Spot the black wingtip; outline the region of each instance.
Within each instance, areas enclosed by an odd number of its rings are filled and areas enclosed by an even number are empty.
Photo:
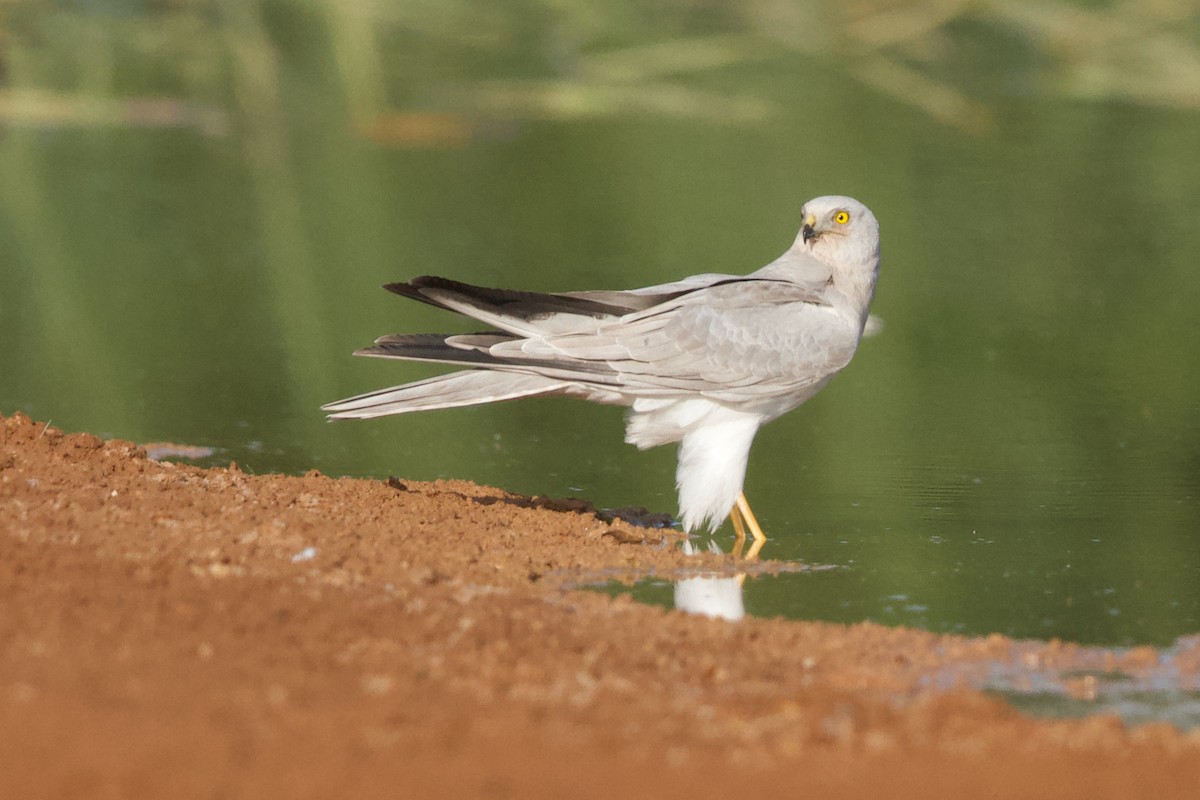
[[[482,287],[432,275],[423,275],[406,282],[386,284],[385,289],[396,294],[441,308],[448,308],[447,303],[436,295],[451,295],[457,305],[466,305],[518,319],[532,320],[558,313],[593,316],[597,318],[622,315],[638,308],[627,304],[618,305],[569,294],[555,294]],[[459,313],[475,316],[461,308],[455,308]]]
[[[421,283],[426,276],[423,276],[408,282],[398,282],[385,284],[383,288],[388,291],[401,296],[441,308],[442,304],[438,303],[421,292]]]
[[[429,288],[449,289],[454,291],[473,290],[479,290],[477,287],[450,279],[431,275],[423,275],[412,278],[408,281],[384,284],[383,288],[388,291],[408,297],[422,297],[421,290]]]

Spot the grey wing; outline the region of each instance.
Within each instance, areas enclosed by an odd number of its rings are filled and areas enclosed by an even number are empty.
[[[642,311],[676,298],[684,294],[720,283],[744,279],[745,276],[715,273],[707,273],[684,278],[676,281],[630,290],[593,290],[562,293],[556,296],[572,298],[625,307],[630,312]]]
[[[448,309],[494,326],[513,335],[536,336],[554,333],[594,330],[600,323],[650,309],[686,294],[722,281],[741,280],[740,275],[706,274],[689,277],[675,282],[626,291],[591,291],[547,293],[480,287],[436,276],[421,276],[405,282],[387,284],[384,288],[394,293],[438,307]]]
[[[808,254],[790,249],[771,263],[748,275],[708,273],[691,276],[672,282],[627,291],[586,291],[561,293],[553,296],[600,303],[612,307],[623,307],[632,312],[645,311],[684,295],[733,282],[764,280],[786,281],[811,300],[818,301],[831,279],[830,267]]]
[[[747,276],[712,273],[691,276],[674,282],[625,291],[591,291],[547,293],[480,287],[436,276],[421,276],[405,282],[387,284],[384,288],[394,293],[479,320],[515,336],[536,337],[552,334],[591,332],[606,323],[632,314],[653,313],[677,300],[699,294],[726,284],[765,279],[785,282],[806,290],[814,299],[819,297],[829,279],[829,268],[809,255],[789,250],[770,264]]]
[[[742,279],[685,295],[677,300],[600,326],[597,330],[502,344],[492,351],[501,357],[514,355],[517,348],[527,357],[585,363],[602,362],[615,371],[618,382],[633,394],[654,397],[689,392],[727,402],[743,402],[794,394],[808,387],[817,386],[848,363],[857,346],[859,332],[855,323],[814,298],[810,289],[781,282]]]
[[[503,332],[450,335],[402,334],[382,337],[359,355],[454,364],[485,370],[492,378],[460,372],[416,384],[374,392],[326,406],[334,417],[377,415],[543,394],[569,394],[603,402],[631,403],[635,398],[698,394],[732,402],[786,396],[795,400],[797,390],[818,384],[850,360],[858,335],[823,302],[829,268],[808,257],[789,253],[748,277],[708,274],[626,292],[604,291],[548,294],[476,287],[429,275],[386,287],[393,292],[490,323]]]

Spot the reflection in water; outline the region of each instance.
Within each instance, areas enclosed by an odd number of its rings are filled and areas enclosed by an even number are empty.
[[[1164,721],[1185,730],[1200,729],[1200,636],[1186,636],[1165,649],[1091,647],[1054,641],[1024,640],[1010,642],[1005,652],[981,658],[966,656],[964,650],[929,671],[922,681],[923,688],[936,691],[965,686],[995,694],[1025,712],[1041,717],[1074,718],[1100,714],[1114,714],[1131,726]],[[674,583],[674,606],[685,612],[734,621],[746,617],[743,586],[747,572],[715,573],[682,579]],[[652,579],[635,588],[634,597],[654,603],[636,589],[652,589],[661,582]],[[682,548],[690,556],[699,551],[687,541]],[[724,552],[711,540],[707,551],[718,554]]]
[[[674,604],[677,609],[690,613],[734,621],[742,619],[745,615],[742,585],[745,577],[744,572],[732,575],[720,574],[696,576],[677,581],[674,586]],[[715,541],[710,540],[707,548],[711,552],[719,555],[723,552]],[[685,541],[682,548],[686,555],[693,555],[696,551],[690,541]]]

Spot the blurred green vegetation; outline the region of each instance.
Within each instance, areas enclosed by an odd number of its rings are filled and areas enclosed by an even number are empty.
[[[858,195],[882,220],[886,261],[875,309],[888,325],[823,394],[758,437],[746,488],[773,540],[768,555],[843,564],[849,569],[751,585],[746,603],[761,613],[906,622],[938,629],[1120,641],[1164,641],[1200,625],[1200,336],[1198,332],[1200,12],[1183,3],[603,2],[125,1],[0,3],[0,337],[0,413],[20,409],[64,427],[135,439],[211,445],[251,469],[474,479],[529,493],[581,493],[600,504],[674,509],[673,451],[636,452],[622,444],[619,412],[556,399],[328,427],[315,408],[325,401],[427,373],[347,355],[383,332],[449,329],[463,323],[382,293],[379,284],[424,273],[537,289],[625,288],[707,271],[751,271],[791,243],[802,201],[825,192]]]

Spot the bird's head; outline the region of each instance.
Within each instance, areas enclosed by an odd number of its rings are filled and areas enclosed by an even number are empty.
[[[795,244],[832,267],[854,273],[866,270],[872,274],[878,269],[880,236],[878,223],[874,215],[866,206],[850,197],[840,196],[823,196],[807,201],[802,210],[802,227]]]

